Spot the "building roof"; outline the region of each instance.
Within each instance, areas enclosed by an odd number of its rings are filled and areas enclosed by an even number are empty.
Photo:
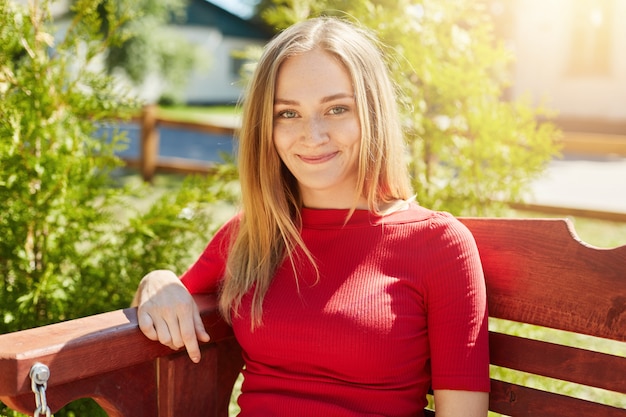
[[[223,9],[207,0],[191,0],[187,8],[187,12],[185,24],[190,25],[215,27],[226,36],[249,38],[263,40],[269,40],[273,35],[271,29],[267,27],[252,21],[246,20]]]

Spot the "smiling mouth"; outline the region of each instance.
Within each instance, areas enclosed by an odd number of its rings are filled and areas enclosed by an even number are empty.
[[[320,164],[330,160],[336,156],[339,152],[331,152],[333,153],[329,153],[320,155],[298,155],[298,156],[303,162],[311,164]]]

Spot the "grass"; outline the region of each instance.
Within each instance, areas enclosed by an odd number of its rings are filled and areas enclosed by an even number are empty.
[[[179,105],[177,106],[160,106],[158,112],[159,116],[165,118],[191,122],[196,122],[200,123],[205,122],[211,122],[217,117],[227,117],[229,118],[238,116],[240,112],[236,106],[232,105],[208,106],[187,106]]]
[[[617,393],[573,383],[491,365],[490,374],[493,379],[509,382],[544,391],[562,394],[572,397],[595,402],[619,408],[626,408],[626,394]],[[525,338],[538,340],[623,357],[626,343],[546,328],[538,326],[490,318],[489,323],[490,331],[514,335]],[[499,416],[499,414],[490,412],[490,416]]]

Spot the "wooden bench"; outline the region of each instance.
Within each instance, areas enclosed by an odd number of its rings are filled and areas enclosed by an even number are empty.
[[[490,315],[494,320],[490,334],[491,363],[493,376],[490,409],[494,412],[512,416],[588,416],[597,417],[626,416],[626,274],[626,246],[614,249],[595,249],[583,244],[571,234],[570,223],[564,220],[498,219],[464,218],[464,222],[475,235],[485,269]],[[29,375],[30,368],[38,362],[48,365],[50,372],[46,393],[48,403],[53,412],[69,402],[82,397],[93,397],[111,416],[152,417],[227,416],[232,387],[242,366],[240,351],[229,327],[222,322],[216,312],[214,296],[197,297],[205,324],[213,340],[203,346],[203,359],[200,365],[193,365],[184,352],[174,352],[143,337],[137,327],[135,309],[126,309],[0,336],[0,400],[14,409],[32,414],[35,406]],[[589,335],[601,338],[599,345],[608,344],[612,354],[527,338],[524,333],[543,333],[535,325],[571,331],[564,339]],[[564,381],[604,389],[596,399],[583,400],[569,396],[589,388],[563,387]],[[549,392],[535,387],[541,376],[551,377],[557,392]],[[514,372],[503,368],[527,372],[527,377],[512,376],[516,383],[500,379]],[[518,335],[504,334],[497,329],[513,327]],[[534,326],[514,325],[497,319],[526,323]],[[550,332],[544,339],[555,338]]]

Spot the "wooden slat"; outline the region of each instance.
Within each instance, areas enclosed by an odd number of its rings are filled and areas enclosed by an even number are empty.
[[[626,417],[626,409],[622,409],[592,402],[521,386],[501,381],[492,380],[490,398],[490,410],[507,416],[526,417]]]
[[[608,134],[584,132],[578,132],[566,131],[560,141],[563,146],[562,152],[567,153],[575,153],[587,155],[609,155],[626,156],[626,136],[622,130],[622,134]]]
[[[626,358],[582,349],[492,332],[490,336],[490,364],[557,379],[618,392],[626,392]]]
[[[141,130],[140,155],[141,169],[142,176],[145,181],[152,181],[156,168],[156,162],[158,158],[159,150],[159,132],[156,126],[157,107],[154,105],[147,105],[142,109]]]
[[[185,352],[159,358],[158,363],[159,416],[205,416],[228,417],[228,411],[233,385],[243,365],[239,347],[234,338],[229,341],[218,344],[204,345],[202,349],[202,361],[199,365],[191,362]]]
[[[575,238],[570,221],[558,219],[486,219],[462,218],[475,237],[483,262],[487,287],[490,316],[622,341],[626,341],[626,246],[613,249],[598,249],[585,245]]]

